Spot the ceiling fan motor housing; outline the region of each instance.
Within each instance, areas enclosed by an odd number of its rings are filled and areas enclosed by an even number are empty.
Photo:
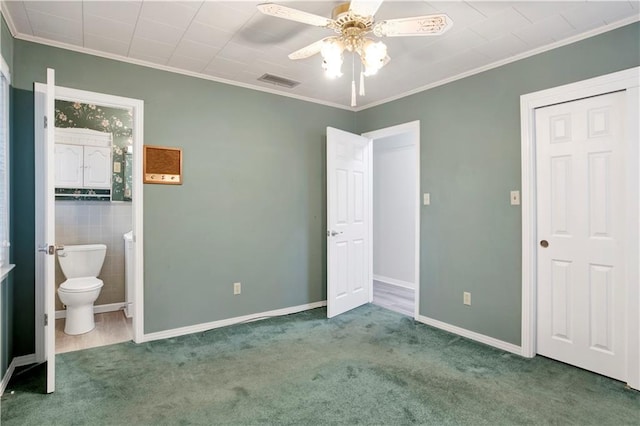
[[[349,36],[363,35],[372,31],[374,21],[372,16],[365,17],[355,14],[349,9],[351,3],[343,3],[333,9],[332,15],[333,21],[332,29],[339,33]]]

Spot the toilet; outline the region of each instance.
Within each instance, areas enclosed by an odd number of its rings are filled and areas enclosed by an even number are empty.
[[[98,297],[103,286],[103,281],[97,278],[102,267],[106,254],[107,246],[103,244],[93,244],[89,245],[65,245],[63,249],[58,251],[58,260],[63,273],[66,279],[59,287],[57,292],[60,300],[66,307],[66,316],[64,332],[70,335],[76,335],[86,333],[95,328],[93,304]]]

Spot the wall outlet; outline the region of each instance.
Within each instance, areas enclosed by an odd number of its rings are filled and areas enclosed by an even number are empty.
[[[116,162],[113,163],[113,172],[116,173],[120,173],[121,171],[121,163],[116,161]]]
[[[471,305],[471,296],[470,292],[463,292],[463,301],[464,305]]]
[[[240,282],[237,282],[233,283],[233,293],[234,295],[238,295],[241,294],[241,284]]]
[[[430,205],[430,193],[424,193],[423,196],[423,204],[426,205]]]

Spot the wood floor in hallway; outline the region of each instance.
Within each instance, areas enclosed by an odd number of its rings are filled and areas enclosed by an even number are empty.
[[[381,282],[374,279],[373,286],[373,303],[384,308],[412,317],[414,316],[415,298],[414,290]]]
[[[132,319],[125,316],[123,310],[97,314],[94,315],[96,326],[92,331],[84,334],[72,336],[64,333],[65,319],[57,319],[55,328],[56,340],[56,353],[63,353],[124,342],[132,339],[133,334],[132,327]]]

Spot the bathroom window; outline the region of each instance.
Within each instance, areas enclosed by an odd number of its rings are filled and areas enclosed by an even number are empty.
[[[9,70],[6,62],[2,58],[0,68],[0,268],[6,266],[9,262],[9,85],[10,81]]]

